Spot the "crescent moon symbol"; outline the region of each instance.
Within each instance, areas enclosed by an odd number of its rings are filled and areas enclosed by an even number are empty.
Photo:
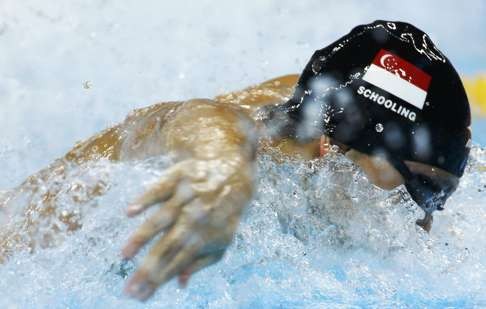
[[[386,67],[385,63],[384,63],[387,58],[392,57],[394,57],[390,54],[387,54],[383,55],[380,59],[380,63],[383,67],[387,68]]]

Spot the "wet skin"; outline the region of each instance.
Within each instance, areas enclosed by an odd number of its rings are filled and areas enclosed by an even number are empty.
[[[160,179],[127,207],[127,216],[136,216],[150,207],[158,207],[157,211],[133,233],[122,250],[123,257],[130,259],[152,238],[161,236],[127,284],[125,290],[126,294],[141,300],[147,300],[158,287],[177,276],[183,286],[192,274],[220,260],[232,240],[243,209],[250,202],[254,189],[254,161],[257,151],[276,149],[290,156],[310,159],[325,155],[329,150],[329,140],[325,137],[303,144],[293,140],[275,138],[271,140],[264,138],[266,129],[260,119],[259,110],[262,106],[280,104],[290,98],[299,75],[287,75],[243,90],[219,96],[211,100],[198,99],[181,102],[165,102],[132,111],[123,122],[79,143],[62,158],[55,161],[45,169],[30,177],[10,193],[10,198],[18,192],[35,192],[38,183],[55,177],[62,181],[67,165],[81,164],[102,158],[117,161],[142,159],[163,154],[173,154],[178,160]],[[43,195],[43,207],[31,202],[24,212],[25,222],[20,230],[10,230],[0,234],[0,262],[17,249],[50,246],[49,239],[42,243],[32,238],[26,239],[19,236],[23,231],[35,235],[39,224],[36,220],[56,215],[55,189]],[[388,162],[351,150],[345,154],[362,168],[372,182],[385,189],[391,189],[403,183],[402,177]],[[64,214],[59,219],[72,231],[83,225],[74,215]],[[422,171],[426,173],[444,173],[431,167],[407,162],[412,171]],[[103,183],[95,184],[89,194],[89,199],[104,194]],[[8,198],[0,201],[0,211],[7,209]],[[421,225],[426,229],[430,229],[431,219]],[[34,219],[32,213],[42,213]]]

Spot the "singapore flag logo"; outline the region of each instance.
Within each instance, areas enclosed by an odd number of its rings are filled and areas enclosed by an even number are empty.
[[[364,80],[396,96],[422,110],[427,94],[431,79],[429,75],[419,68],[407,61],[383,49],[381,49],[375,57],[373,61],[363,77]]]

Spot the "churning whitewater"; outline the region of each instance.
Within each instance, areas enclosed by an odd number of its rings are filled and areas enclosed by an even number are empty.
[[[475,147],[465,176],[458,190],[447,204],[445,210],[436,215],[432,232],[429,236],[413,223],[422,214],[402,187],[388,193],[371,185],[359,169],[346,158],[337,154],[309,162],[275,163],[268,154],[258,157],[258,191],[253,202],[247,210],[233,243],[221,262],[195,275],[186,289],[180,289],[174,281],[158,291],[147,307],[241,307],[246,308],[279,306],[286,307],[303,306],[307,307],[372,306],[406,307],[410,305],[435,307],[450,306],[466,306],[484,302],[486,293],[486,253],[481,222],[486,215],[484,207],[486,200],[485,150]],[[5,265],[0,268],[1,307],[17,306],[22,307],[138,307],[143,305],[121,295],[124,280],[133,272],[141,257],[133,262],[123,262],[119,256],[120,247],[131,233],[144,219],[127,220],[123,212],[128,202],[159,176],[162,169],[170,164],[172,158],[158,158],[130,164],[101,161],[85,167],[73,167],[60,192],[59,211],[75,211],[82,219],[83,224],[80,230],[60,239],[58,247],[38,250],[32,255],[26,252],[18,253]],[[106,184],[106,194],[83,206],[73,209],[72,194],[79,198],[99,179]],[[10,208],[23,207],[21,198]],[[47,187],[60,185],[54,181],[43,185]]]

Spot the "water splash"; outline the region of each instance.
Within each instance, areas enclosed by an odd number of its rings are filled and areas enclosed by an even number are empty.
[[[244,308],[267,307],[330,307],[377,306],[394,307],[425,306],[432,307],[485,305],[486,301],[486,250],[483,227],[486,180],[484,170],[486,151],[476,147],[472,150],[472,159],[458,190],[446,205],[446,210],[436,215],[432,232],[429,236],[413,223],[422,214],[401,188],[388,192],[371,185],[357,167],[338,153],[312,162],[287,161],[278,164],[267,155],[258,157],[259,183],[256,199],[247,210],[232,245],[221,262],[195,275],[186,290],[180,289],[173,281],[159,291],[148,303],[143,305],[122,295],[122,288],[126,277],[132,273],[144,252],[134,262],[122,263],[119,254],[120,247],[144,218],[127,219],[123,213],[127,203],[160,175],[161,170],[170,163],[170,158],[159,158],[130,164],[101,161],[89,167],[73,168],[65,183],[85,183],[87,173],[90,182],[100,178],[107,183],[106,194],[95,198],[89,206],[79,210],[83,212],[82,226],[79,231],[68,234],[58,247],[38,250],[33,254],[21,252],[0,268],[1,307],[134,307],[240,307]],[[68,190],[61,193],[60,203],[71,200],[74,193]]]

